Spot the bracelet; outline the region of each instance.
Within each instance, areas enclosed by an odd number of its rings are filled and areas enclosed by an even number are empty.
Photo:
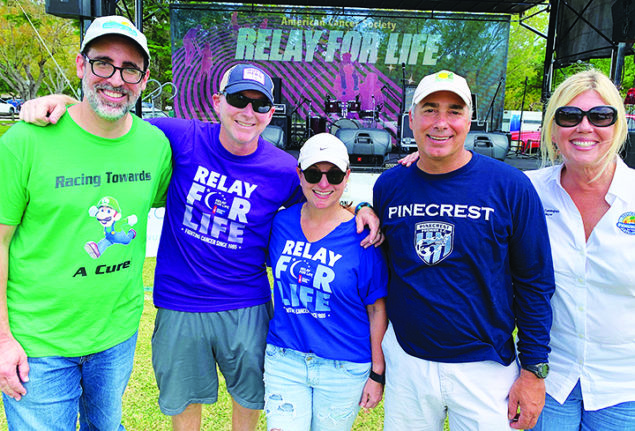
[[[361,202],[355,207],[355,211],[354,212],[356,216],[362,207],[368,207],[372,210],[373,208],[371,204],[367,202]]]
[[[376,373],[371,369],[369,377],[372,380],[383,385],[385,385],[385,374],[378,374]]]

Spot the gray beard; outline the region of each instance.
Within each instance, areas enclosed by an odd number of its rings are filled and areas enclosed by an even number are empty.
[[[112,105],[102,102],[97,96],[97,89],[110,89],[115,90],[115,87],[105,84],[96,85],[91,88],[87,86],[85,79],[82,79],[82,88],[85,96],[94,112],[101,118],[108,121],[117,121],[124,117],[135,105],[138,97],[131,99],[129,103]],[[123,90],[124,93],[130,96],[132,94],[127,90]]]

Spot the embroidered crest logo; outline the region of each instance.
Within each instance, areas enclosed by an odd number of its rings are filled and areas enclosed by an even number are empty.
[[[422,222],[415,225],[415,236],[414,243],[416,252],[423,262],[429,265],[434,265],[442,261],[453,251],[454,225],[446,222]]]
[[[616,225],[623,232],[630,235],[635,235],[635,212],[626,212],[620,216]]]

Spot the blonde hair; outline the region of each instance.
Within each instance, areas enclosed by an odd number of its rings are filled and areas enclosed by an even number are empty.
[[[557,146],[553,141],[553,130],[555,123],[554,119],[556,110],[560,107],[565,106],[579,95],[589,90],[595,91],[606,103],[617,110],[617,119],[614,125],[614,131],[613,140],[608,150],[601,160],[600,176],[613,161],[625,142],[628,134],[626,115],[622,99],[617,89],[610,79],[597,70],[592,69],[577,73],[569,77],[556,88],[546,107],[541,136],[541,151],[543,167],[549,161],[553,164],[562,162]]]

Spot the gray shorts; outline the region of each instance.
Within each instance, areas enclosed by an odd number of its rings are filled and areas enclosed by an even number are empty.
[[[264,355],[269,321],[273,315],[272,302],[256,306],[220,312],[198,313],[182,312],[159,308],[156,316],[154,333],[152,337],[152,361],[159,392],[159,406],[162,413],[172,416],[182,413],[189,404],[211,404],[217,401],[218,387],[217,364],[225,379],[228,392],[239,405],[251,409],[264,409],[264,385],[263,381]]]

